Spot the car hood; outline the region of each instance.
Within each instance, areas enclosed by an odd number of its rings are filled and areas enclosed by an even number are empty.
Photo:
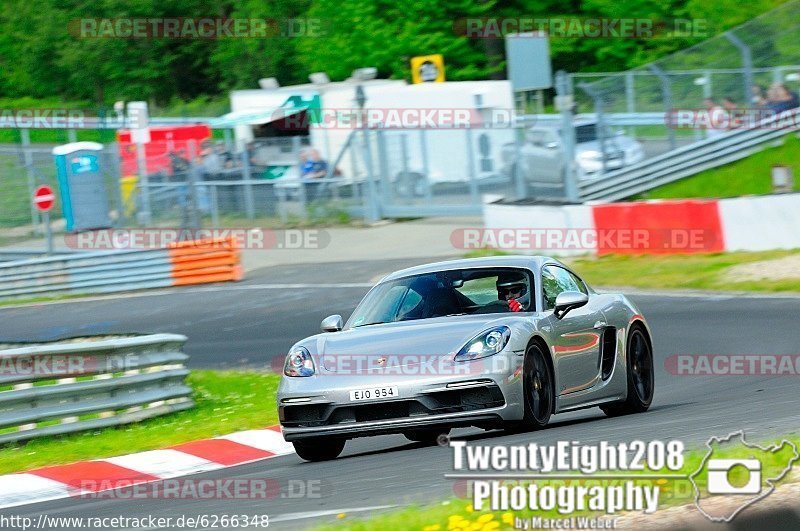
[[[407,366],[420,364],[444,357],[450,358],[476,335],[493,326],[498,326],[519,317],[501,314],[469,316],[456,316],[356,327],[339,332],[319,334],[310,339],[316,342],[316,352],[326,372],[364,372],[399,366]]]

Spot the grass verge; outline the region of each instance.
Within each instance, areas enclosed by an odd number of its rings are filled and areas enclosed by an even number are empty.
[[[368,517],[351,516],[344,513],[338,515],[340,521],[333,524],[322,526],[317,529],[358,531],[406,529],[429,531],[454,530],[459,529],[489,531],[514,528],[514,518],[529,519],[533,517],[559,519],[584,516],[612,519],[623,514],[612,515],[587,510],[566,514],[559,513],[557,509],[536,511],[530,510],[477,511],[472,507],[472,499],[464,495],[460,497],[452,497],[436,504],[414,505]],[[660,478],[635,480],[639,485],[659,486],[659,509],[694,504],[694,486],[688,479]],[[547,485],[559,486],[565,484],[589,486],[619,485],[619,480],[609,480],[591,479],[588,475],[586,479],[556,480],[538,480],[534,483],[541,487]],[[678,473],[690,475],[700,468],[708,450],[704,447],[685,451],[685,463]],[[763,469],[779,470],[784,467],[792,452],[790,447],[786,446],[781,450],[761,460]],[[725,453],[724,458],[753,458],[752,451],[743,446]],[[773,440],[757,443],[762,445],[779,444],[778,440],[785,439],[800,448],[800,435],[795,434]],[[798,480],[797,476],[788,475],[774,485],[779,486]],[[504,481],[500,483],[528,485],[530,481]],[[698,480],[698,487],[705,490],[705,480]],[[664,473],[677,473],[663,468],[656,471]],[[654,473],[648,469],[639,473]]]
[[[728,274],[730,268],[742,264],[753,263],[795,256],[800,260],[800,250],[785,251],[737,252],[710,254],[684,255],[610,255],[599,257],[564,258],[563,261],[575,269],[591,286],[622,286],[649,289],[687,289],[725,291],[785,292],[800,292],[800,272],[795,276],[765,280],[748,280],[742,276],[740,281]],[[484,249],[468,253],[467,257],[475,257],[508,254],[501,251]]]
[[[771,169],[772,165],[780,164],[791,167],[795,175],[800,176],[800,138],[793,136],[786,136],[782,145],[769,148],[738,161],[694,175],[654,189],[642,195],[638,198],[651,199],[718,198],[768,194],[772,192]],[[800,192],[800,177],[795,182],[795,190]]]
[[[275,396],[280,378],[278,375],[252,372],[197,370],[189,375],[188,382],[194,391],[193,396],[196,406],[192,409],[123,426],[54,437],[48,437],[0,447],[0,474],[23,471],[39,467],[163,448],[185,442],[222,435],[242,430],[261,428],[277,424]]]

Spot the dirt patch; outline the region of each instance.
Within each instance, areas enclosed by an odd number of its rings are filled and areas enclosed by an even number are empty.
[[[740,282],[764,280],[773,280],[800,279],[800,254],[775,259],[735,265],[727,269],[724,275],[725,279],[732,282]]]

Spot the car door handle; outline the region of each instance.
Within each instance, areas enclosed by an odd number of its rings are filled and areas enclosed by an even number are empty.
[[[607,326],[607,323],[602,321],[597,321],[594,325],[593,329],[599,329],[603,328]]]

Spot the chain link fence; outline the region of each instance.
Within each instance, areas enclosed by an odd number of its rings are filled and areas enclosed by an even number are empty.
[[[800,90],[800,42],[797,37],[800,33],[800,2],[794,1],[782,5],[748,22],[722,34],[642,67],[619,73],[571,74],[578,112],[619,113],[668,112],[672,109],[703,109],[705,98],[711,98],[719,105],[725,97],[738,108],[750,108],[767,104],[770,97],[770,88],[781,85],[796,95]],[[679,136],[702,137],[702,131],[670,131],[665,123],[663,126],[647,126],[640,129],[642,135],[661,138]]]

